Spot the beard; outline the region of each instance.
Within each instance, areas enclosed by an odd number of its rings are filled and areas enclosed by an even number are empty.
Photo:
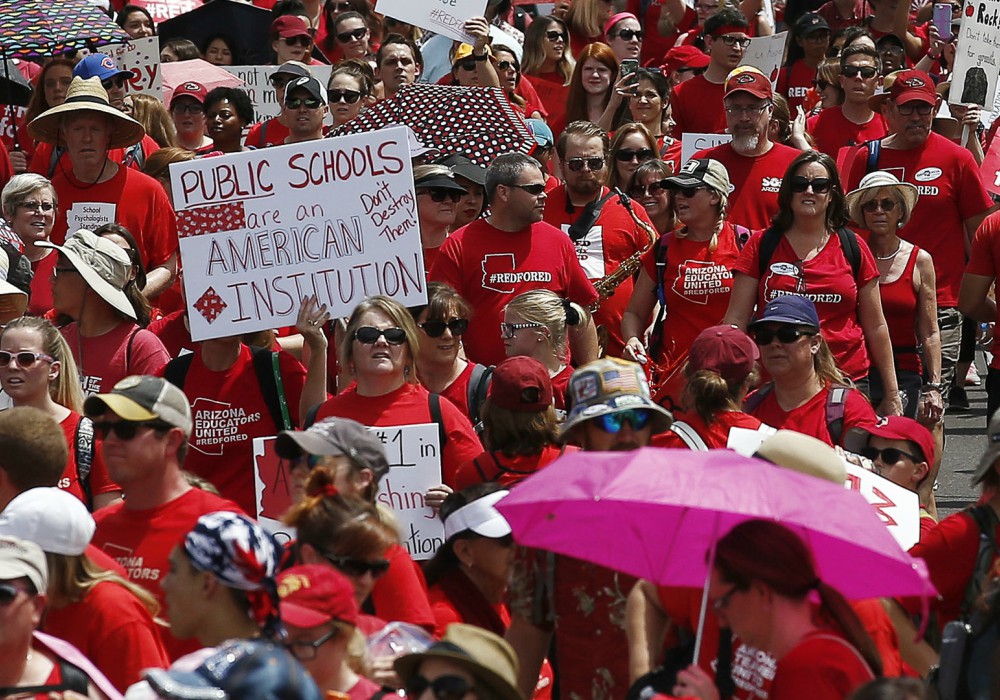
[[[732,142],[732,146],[737,152],[742,151],[753,151],[758,147],[761,138],[759,134],[755,132],[747,133],[735,135]]]
[[[566,187],[573,194],[587,197],[591,197],[600,192],[602,186],[602,182],[599,178],[594,177],[585,179],[579,179],[571,185],[567,180]]]

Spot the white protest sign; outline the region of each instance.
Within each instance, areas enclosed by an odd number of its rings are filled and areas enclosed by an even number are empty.
[[[177,216],[191,339],[198,341],[294,324],[301,298],[315,294],[334,317],[348,316],[360,300],[373,295],[389,295],[407,307],[426,302],[426,283],[406,129],[397,127],[375,131],[178,163],[170,167],[174,206]]]
[[[103,202],[76,202],[66,212],[68,231],[75,231],[82,228],[93,231],[104,224],[115,221],[116,211],[116,204]]]
[[[388,473],[380,482],[376,500],[393,511],[399,525],[401,542],[414,560],[430,559],[444,540],[443,523],[424,502],[424,495],[428,489],[442,483],[441,452],[437,423],[402,426],[369,428],[384,445],[390,467]]]
[[[486,0],[424,0],[417,2],[410,0],[379,0],[378,11],[383,14],[412,25],[467,43],[473,43],[473,39],[464,32],[464,24],[469,18],[485,15]]]
[[[787,38],[788,32],[782,32],[777,34],[752,38],[741,62],[740,66],[752,66],[768,76],[773,86],[776,85],[779,70],[784,54],[784,48]]]
[[[256,505],[256,514],[258,523],[283,543],[295,539],[295,529],[280,522],[282,517],[295,500],[289,462],[280,458],[275,451],[276,436],[253,438],[253,459]]]
[[[131,0],[132,3],[146,8],[154,22],[158,23],[197,8],[203,4],[203,0]]]
[[[682,144],[681,165],[691,159],[695,153],[704,149],[710,148],[730,142],[733,138],[731,134],[725,133],[684,133],[682,136]]]
[[[953,104],[975,104],[992,108],[991,99],[996,92],[999,69],[997,61],[1000,50],[1000,0],[971,0],[966,3],[956,46],[955,61],[949,94],[949,102]]]
[[[121,70],[131,71],[132,75],[126,82],[126,94],[147,94],[162,100],[162,78],[160,72],[159,43],[157,37],[144,37],[121,44],[106,45],[98,48],[98,51],[112,57]]]
[[[223,69],[241,79],[245,84],[240,88],[247,92],[254,106],[255,121],[260,122],[279,115],[281,108],[274,89],[269,82],[269,76],[277,70],[277,66],[219,66]],[[328,65],[308,66],[312,74],[324,86],[329,84],[332,66]],[[328,112],[326,123],[332,125],[332,115]]]
[[[902,548],[907,550],[919,541],[919,525],[920,515],[918,495],[861,466],[845,460],[848,476],[845,488],[858,491],[876,510],[882,521]]]

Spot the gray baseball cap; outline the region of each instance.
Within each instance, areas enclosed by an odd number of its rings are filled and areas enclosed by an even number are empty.
[[[361,468],[371,469],[376,483],[388,472],[389,466],[382,443],[367,427],[353,420],[339,417],[329,417],[316,423],[305,430],[287,430],[280,432],[276,440],[275,447],[279,456],[286,459],[296,459],[303,453],[321,456],[345,456],[351,459]]]

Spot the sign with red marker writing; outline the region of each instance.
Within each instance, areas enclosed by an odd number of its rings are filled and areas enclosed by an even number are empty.
[[[426,283],[409,152],[405,127],[393,128],[179,163],[170,166],[173,200],[177,218],[191,337],[196,341],[293,325],[302,299],[315,294],[334,317],[346,316],[367,296],[386,295],[409,307],[426,302]]]
[[[379,0],[378,11],[384,15],[421,28],[429,30],[461,42],[473,44],[473,39],[464,32],[464,24],[468,19],[484,15],[486,3],[482,0],[424,0],[420,2],[412,2],[412,0]]]
[[[127,79],[125,86],[126,94],[147,94],[162,100],[162,79],[160,73],[159,43],[157,37],[145,37],[132,40],[124,44],[115,44],[99,47],[97,51],[110,56],[114,59],[119,69],[132,72],[132,76]]]
[[[948,100],[952,104],[978,105],[990,108],[996,91],[1000,69],[997,62],[1000,51],[1000,0],[966,0],[963,9],[960,29],[958,35]]]
[[[846,485],[848,489],[858,491],[876,510],[882,521],[902,548],[907,550],[919,541],[919,529],[920,511],[918,495],[861,466],[845,460],[848,477]]]

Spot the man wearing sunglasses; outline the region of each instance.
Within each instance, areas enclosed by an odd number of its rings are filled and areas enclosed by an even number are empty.
[[[184,475],[183,466],[194,424],[190,404],[182,391],[162,378],[147,376],[131,376],[118,382],[110,393],[91,396],[84,405],[85,413],[93,420],[96,434],[103,439],[102,452],[110,477],[121,486],[126,500],[99,510],[95,515],[98,527],[91,543],[124,567],[130,580],[152,594],[163,608],[165,601],[160,583],[168,570],[168,557],[173,548],[204,514],[217,511],[242,512],[236,503],[191,486]],[[199,647],[197,643],[179,641],[164,630],[163,641],[172,660]]]
[[[246,145],[259,148],[284,144],[290,133],[282,112],[278,115],[251,126],[246,138]],[[284,105],[285,89],[287,84],[298,78],[309,77],[313,74],[304,63],[297,61],[289,61],[282,64],[275,72],[267,77],[275,93],[276,103],[280,105]]]
[[[289,134],[285,140],[286,144],[299,143],[323,138],[324,122],[328,110],[326,90],[316,77],[299,77],[286,86],[284,100],[282,104],[282,118],[289,128]]]
[[[563,697],[624,697],[629,685],[628,648],[623,619],[614,612],[624,609],[625,599],[637,580],[633,577],[567,557],[556,556],[553,561],[534,550],[518,550],[510,593],[511,624],[506,635],[521,660],[520,687],[526,698],[530,697],[543,659],[555,634],[557,656],[554,661]],[[649,445],[652,436],[666,430],[672,424],[672,414],[652,401],[646,376],[640,364],[613,358],[604,358],[578,368],[570,379],[568,391],[569,412],[560,439],[588,451],[630,451]],[[585,596],[589,602],[585,607],[576,603]]]
[[[615,166],[609,161],[610,151],[608,135],[597,125],[587,121],[577,121],[568,125],[560,136],[556,146],[565,183],[550,192],[546,200],[544,219],[549,224],[561,228],[572,240],[582,267],[590,280],[595,283],[617,270],[624,260],[646,249],[655,235],[655,228],[642,207],[632,204],[634,215],[650,227],[644,230],[615,195],[603,185],[608,168]],[[624,350],[624,340],[621,333],[621,321],[633,290],[633,279],[629,275],[608,298],[603,299],[593,321],[607,330],[608,338],[605,350],[608,355],[620,357]],[[577,221],[591,222],[589,228],[580,230]],[[600,209],[595,220],[589,213],[596,207]]]
[[[877,52],[869,46],[855,44],[843,50],[840,56],[840,84],[844,94],[844,102],[838,106],[822,110],[819,114],[808,119],[806,129],[813,137],[817,149],[836,159],[840,148],[864,143],[871,140],[879,140],[888,134],[888,128],[882,115],[872,109],[868,101],[874,94],[882,67]]]
[[[933,259],[937,286],[937,314],[941,347],[941,378],[945,387],[950,387],[955,377],[961,342],[962,315],[958,308],[959,289],[966,264],[966,252],[986,215],[995,208],[981,177],[979,167],[970,151],[933,132],[931,126],[941,100],[929,75],[916,69],[897,72],[882,109],[890,134],[876,143],[877,147],[860,146],[845,161],[845,192],[856,189],[867,172],[885,170],[897,175],[899,180],[916,186],[919,197],[908,222],[899,232],[901,238],[927,251]]]

